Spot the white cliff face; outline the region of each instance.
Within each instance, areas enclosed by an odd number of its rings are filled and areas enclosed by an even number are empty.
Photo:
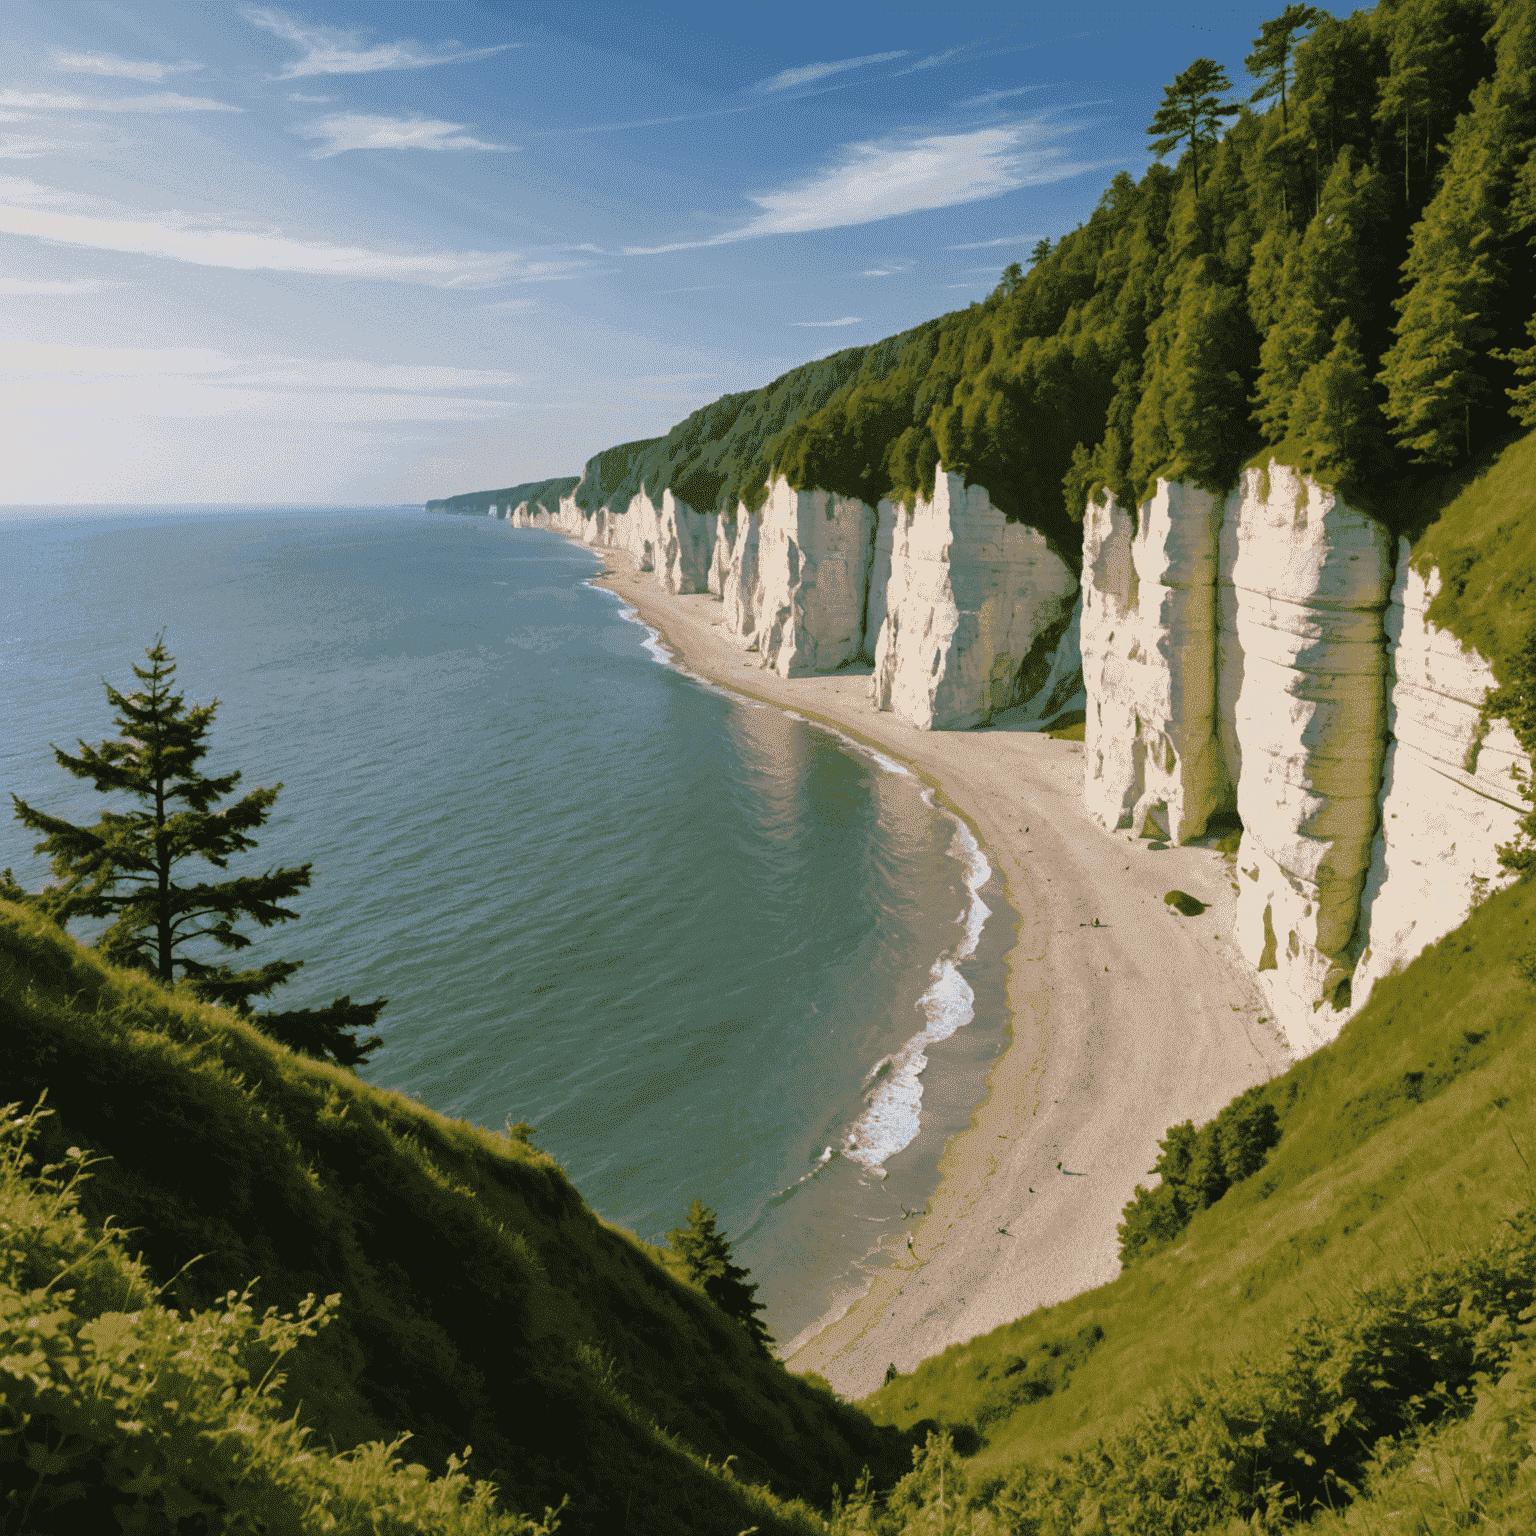
[[[1344,504],[1335,494],[1272,462],[1268,473],[1248,469],[1227,502],[1221,538],[1221,708],[1244,832],[1238,856],[1237,940],[1246,958],[1255,965],[1294,1048],[1308,1050],[1337,1035],[1350,1000],[1341,984],[1349,980],[1359,948],[1356,938],[1361,896],[1377,826],[1386,730],[1386,639],[1383,618],[1393,581],[1393,547],[1383,525]]]
[[[736,522],[724,516],[718,516],[714,519],[715,533],[706,580],[706,590],[714,596],[723,598],[725,583],[730,568],[736,533]]]
[[[731,550],[722,578],[722,598],[725,632],[749,652],[759,648],[756,627],[759,608],[759,554],[761,523],[744,505],[738,504]]]
[[[864,646],[865,601],[876,512],[861,501],[818,490],[796,491],[780,477],[754,520],[760,524],[757,546],[758,588],[754,624],[760,665],[785,677],[829,671],[856,660]]]
[[[1408,542],[1403,539],[1385,623],[1391,662],[1381,816],[1363,892],[1361,925],[1367,942],[1352,975],[1353,1006],[1362,1006],[1376,980],[1404,967],[1429,945],[1462,923],[1480,898],[1514,879],[1497,864],[1497,846],[1514,840],[1525,806],[1514,773],[1531,770],[1507,721],[1484,719],[1481,706],[1497,684],[1488,662],[1427,620],[1427,609],[1440,587],[1440,572],[1432,567],[1427,578],[1410,568]]]
[[[1085,512],[1081,644],[1086,704],[1084,793],[1088,809],[1107,829],[1159,835],[1177,844],[1202,833],[1211,814],[1231,803],[1231,787],[1219,746],[1216,713],[1216,557],[1221,508],[1214,497],[1200,488],[1159,480],[1153,497],[1133,512],[1110,495],[1104,503],[1090,502]]]
[[[1052,679],[1058,649],[1070,630],[1078,578],[1038,531],[1007,521],[980,486],[966,486],[961,476],[938,469],[933,499],[891,509],[891,550],[885,614],[873,651],[872,695],[877,708],[890,710],[923,729],[964,729],[986,722],[994,712],[1026,701],[1036,705],[1042,718],[1053,702],[1041,689]],[[1050,690],[1068,701],[1076,690],[1076,670]]]
[[[876,507],[874,532],[866,581],[866,605],[863,641],[859,659],[873,663],[880,634],[887,618],[896,522],[899,509],[888,500],[882,499]]]

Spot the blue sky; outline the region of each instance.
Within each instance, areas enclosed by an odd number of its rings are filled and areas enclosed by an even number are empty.
[[[868,342],[986,295],[1005,264],[1085,219],[1114,171],[1146,168],[1146,126],[1173,74],[1207,54],[1246,87],[1241,61],[1279,0],[1195,10],[1105,4],[980,6],[495,4],[485,0],[334,1],[301,7],[205,0],[9,0],[0,87],[0,374],[5,390],[0,502],[406,501],[576,471],[597,448],[663,431],[697,405],[840,347]]]

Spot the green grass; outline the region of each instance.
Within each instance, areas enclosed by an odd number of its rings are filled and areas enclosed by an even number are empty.
[[[1536,619],[1536,431],[1521,436],[1486,458],[1458,481],[1446,481],[1439,493],[1459,490],[1413,542],[1414,569],[1426,574],[1431,566],[1439,566],[1443,587],[1428,611],[1431,622],[1452,632],[1465,645],[1473,646],[1489,661],[1501,683],[1508,683],[1507,669]]]
[[[82,1214],[93,1223],[113,1216],[177,1310],[209,1309],[254,1281],[256,1307],[294,1311],[308,1295],[341,1297],[334,1321],[293,1353],[282,1403],[331,1452],[412,1434],[411,1458],[439,1474],[469,1445],[468,1475],[496,1482],[516,1510],[572,1502],[561,1517],[563,1532],[804,1532],[818,1527],[783,1498],[824,1503],[835,1481],[849,1487],[866,1462],[889,1480],[907,1460],[903,1440],[756,1351],[745,1332],[669,1267],[667,1256],[594,1216],[551,1158],[523,1142],[438,1115],[400,1095],[371,1088],[347,1071],[293,1055],[229,1013],[162,990],[147,976],[115,969],[27,910],[0,901],[0,1098],[32,1105],[47,1090],[42,1153],[57,1162],[71,1145],[103,1157],[82,1189]]]
[[[1184,1378],[1274,1346],[1288,1321],[1371,1283],[1403,1274],[1427,1256],[1485,1242],[1501,1219],[1531,1195],[1526,1158],[1536,1159],[1536,1043],[1530,1036],[1536,989],[1516,971],[1519,959],[1536,951],[1536,883],[1527,882],[1491,898],[1459,929],[1375,989],[1369,1003],[1332,1043],[1272,1081],[1264,1091],[1279,1111],[1283,1136],[1262,1169],[1194,1218],[1176,1246],[1135,1266],[1114,1282],[947,1350],[863,1400],[878,1421],[902,1427],[928,1418],[952,1426],[987,1422],[973,1475],[1003,1474],[1016,1464],[1084,1448]],[[1100,1328],[1104,1338],[1058,1389],[999,1418],[990,1413],[1001,1363],[1074,1338]]]

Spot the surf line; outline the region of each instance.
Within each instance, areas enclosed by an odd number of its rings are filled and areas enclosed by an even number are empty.
[[[930,984],[913,1005],[924,1014],[925,1025],[896,1051],[873,1064],[860,1087],[866,1106],[844,1136],[839,1154],[879,1179],[886,1177],[885,1161],[912,1143],[921,1131],[922,1075],[930,1062],[926,1051],[975,1019],[975,994],[959,966],[976,951],[990,909],[979,896],[993,870],[973,831],[961,816],[937,803],[935,787],[926,784],[919,794],[930,810],[951,820],[954,829],[947,853],[961,864],[968,898],[960,941],[939,955],[930,970]],[[744,699],[758,707],[774,707],[789,718],[834,738],[844,750],[873,762],[884,772],[910,778],[912,770],[825,720],[803,714],[786,705],[766,703],[748,692],[704,677],[685,665],[677,648],[621,594],[596,584],[603,571],[582,584],[610,594],[619,603],[621,616],[646,630],[646,648],[654,658],[709,691]],[[821,1172],[834,1157],[834,1148],[828,1145],[799,1183]]]

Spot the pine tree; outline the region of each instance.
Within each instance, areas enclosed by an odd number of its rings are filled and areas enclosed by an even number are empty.
[[[1529,6],[1509,6],[1492,31],[1498,52],[1495,76],[1471,91],[1471,110],[1458,119],[1449,139],[1445,173],[1414,234],[1404,271],[1408,289],[1397,302],[1396,340],[1382,359],[1393,433],[1419,463],[1448,464],[1471,450],[1473,412],[1492,391],[1491,359],[1503,358],[1528,312],[1529,288],[1508,300],[1512,270],[1528,284],[1532,270],[1521,237],[1530,220],[1521,196],[1536,135],[1536,20]]]
[[[1138,409],[1132,471],[1140,496],[1154,474],[1187,479],[1218,493],[1230,487],[1248,442],[1243,408],[1257,345],[1241,291],[1224,281],[1221,262],[1206,255],[1192,265],[1181,286],[1178,299],[1158,324],[1162,331],[1159,365],[1149,371],[1142,409]],[[1161,448],[1165,458],[1160,464],[1154,457]]]
[[[1221,102],[1216,93],[1231,90],[1231,83],[1220,65],[1207,58],[1198,58],[1164,90],[1164,99],[1146,133],[1154,139],[1153,152],[1160,159],[1186,141],[1190,148],[1196,195],[1200,190],[1201,147],[1214,145],[1219,135],[1221,118],[1237,115],[1239,109]]]
[[[49,855],[59,884],[29,897],[6,871],[6,893],[30,903],[63,925],[78,917],[111,920],[95,946],[110,962],[147,971],[170,987],[181,973],[202,997],[252,1015],[250,999],[267,996],[303,966],[301,961],[274,961],[241,971],[195,958],[185,950],[203,940],[236,953],[253,943],[235,924],[249,919],[264,929],[298,917],[285,903],[311,883],[309,863],[213,882],[181,883],[177,877],[190,860],[224,871],[230,859],[258,846],[252,833],[265,823],[282,785],[254,789],[221,810],[212,809],[241,783],[240,771],[210,778],[199,771],[219,703],[187,707],[184,694],[173,690],[176,666],[161,637],[146,652],[149,668],[132,667],[142,686],[127,695],[106,684],[120,736],[91,746],[81,739],[77,756],[54,747],[57,764],[102,793],[128,794],[144,804],[126,812],[106,811],[94,826],[84,828],[38,810],[13,794],[16,818],[42,836],[34,852]],[[374,1023],[386,1000],[360,1005],[340,997],[330,1009],[264,1017],[280,1020],[294,1047],[354,1065],[382,1042],[353,1042],[349,1031]]]
[[[1385,434],[1353,321],[1346,317],[1335,330],[1332,350],[1302,376],[1290,414],[1290,438],[1300,448],[1299,467],[1323,483],[1353,487],[1369,483],[1386,464]]]
[[[1299,34],[1310,29],[1324,14],[1310,5],[1292,3],[1276,18],[1262,23],[1260,36],[1254,40],[1254,51],[1245,59],[1245,68],[1261,82],[1248,99],[1253,104],[1278,95],[1282,109],[1282,125],[1289,129],[1287,92],[1292,54]]]
[[[700,1286],[721,1310],[741,1324],[757,1347],[766,1355],[774,1340],[756,1314],[764,1310],[763,1304],[755,1302],[756,1284],[746,1284],[749,1271],[735,1264],[728,1240],[717,1229],[717,1214],[695,1198],[690,1207],[687,1226],[667,1233],[669,1246],[681,1260],[688,1278]]]
[[[1253,417],[1267,441],[1275,445],[1294,435],[1289,419],[1297,388],[1308,369],[1322,361],[1334,344],[1334,333],[1345,317],[1355,321],[1357,347],[1360,327],[1382,307],[1378,260],[1373,237],[1384,210],[1381,179],[1367,164],[1356,168],[1351,150],[1343,150],[1327,182],[1318,212],[1299,241],[1270,233],[1258,254],[1267,269],[1262,278],[1250,277],[1250,312],[1259,307],[1256,282],[1273,282],[1272,262],[1285,250],[1278,288],[1262,307],[1265,323]]]

